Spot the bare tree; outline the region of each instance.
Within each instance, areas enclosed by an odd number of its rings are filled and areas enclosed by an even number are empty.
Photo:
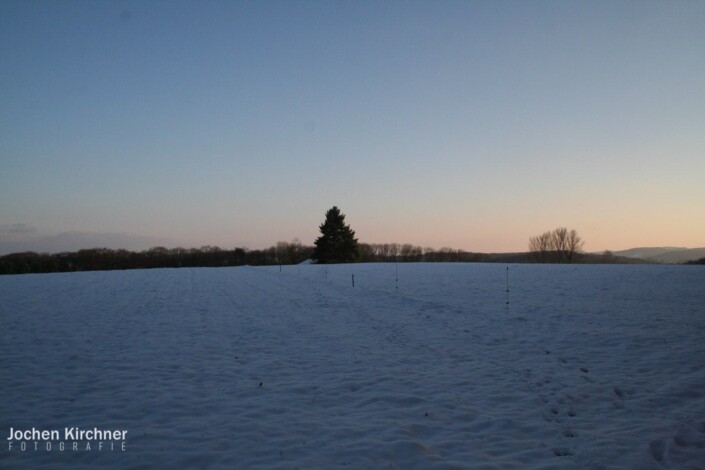
[[[545,263],[550,262],[551,248],[551,241],[552,239],[551,232],[545,232],[545,233],[530,238],[529,245],[529,249],[535,261],[541,263]]]
[[[400,256],[403,262],[404,261],[410,261],[413,254],[413,245],[409,244],[402,244],[400,250]]]
[[[568,232],[565,246],[566,254],[566,262],[570,263],[574,262],[579,255],[583,252],[584,242],[578,234],[576,230],[573,229]]]
[[[529,249],[535,261],[543,263],[553,262],[554,263],[570,263],[574,262],[583,250],[584,242],[575,230],[569,230],[563,227],[559,227],[551,231],[530,238],[529,243]]]
[[[390,257],[389,261],[395,261],[397,258],[400,252],[400,245],[396,243],[393,243],[389,245],[390,249]]]
[[[616,258],[612,251],[608,250],[606,250],[602,253],[601,262],[605,264],[611,264],[616,262]]]
[[[360,261],[365,262],[371,262],[376,261],[375,256],[375,249],[374,245],[365,243],[359,243],[358,248],[359,249]]]

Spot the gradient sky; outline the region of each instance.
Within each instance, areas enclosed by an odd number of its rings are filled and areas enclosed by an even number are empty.
[[[264,247],[296,237],[311,245],[328,207],[339,206],[361,241],[410,243],[435,247],[450,246],[471,251],[525,251],[529,237],[561,225],[578,230],[590,251],[646,246],[705,247],[705,1],[465,1],[253,1],[5,1],[0,2],[0,236],[16,241],[43,240],[43,251],[54,251],[56,237],[113,235],[118,246],[120,236],[172,246]]]

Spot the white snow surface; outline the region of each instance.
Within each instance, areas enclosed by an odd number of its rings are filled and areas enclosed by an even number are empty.
[[[307,468],[703,468],[705,464],[705,269],[698,266],[589,266],[509,265],[509,305],[506,264],[398,264],[398,280],[394,263],[317,266],[176,269],[0,276],[0,429],[3,435],[0,468]],[[8,429],[62,429],[72,427],[128,430],[125,451],[57,451],[8,449]]]

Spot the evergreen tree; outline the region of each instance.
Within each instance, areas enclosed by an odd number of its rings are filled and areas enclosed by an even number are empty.
[[[321,236],[315,240],[315,248],[312,256],[319,264],[332,263],[346,263],[356,261],[358,256],[358,240],[354,237],[355,233],[349,226],[345,224],[345,215],[341,213],[339,209],[334,206],[326,212],[324,223],[320,225]]]

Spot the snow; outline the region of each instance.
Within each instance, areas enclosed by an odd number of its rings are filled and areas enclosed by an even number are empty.
[[[327,266],[255,267],[147,270],[12,276],[0,276],[0,429],[3,433],[0,468],[338,468],[697,468],[705,462],[705,270],[698,266],[589,266],[509,265],[509,305],[505,264],[399,264],[397,290],[395,264],[359,264]],[[9,428],[51,430],[69,427],[127,430],[125,450],[74,450],[19,449],[19,440],[8,449]]]

